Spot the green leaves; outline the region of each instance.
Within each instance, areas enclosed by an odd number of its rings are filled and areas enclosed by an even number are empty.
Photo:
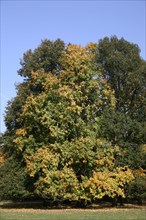
[[[141,59],[138,46],[127,41],[122,38],[118,40],[118,38],[114,36],[110,38],[105,38],[99,41],[96,54],[96,61],[98,66],[102,69],[104,78],[110,83],[112,89],[114,90],[116,99],[116,109],[125,113],[129,113],[130,114],[135,115],[138,110],[140,106],[143,106],[142,100],[144,97],[146,82],[145,80],[146,76],[146,71],[142,71],[146,68],[145,62]]]
[[[33,51],[26,52],[21,63],[22,67],[19,71],[19,74],[27,78],[24,82],[17,86],[17,97],[8,105],[5,121],[8,129],[4,136],[4,152],[11,148],[9,155],[13,155],[19,162],[22,169],[26,173],[22,177],[33,190],[33,193],[45,198],[58,199],[85,200],[100,199],[106,196],[113,198],[117,196],[125,197],[125,188],[134,179],[132,170],[144,166],[142,150],[145,143],[145,121],[142,119],[145,114],[145,62],[140,59],[138,47],[122,39],[118,40],[115,36],[110,39],[106,38],[100,41],[99,44],[91,43],[84,47],[70,44],[64,49],[64,44],[60,39],[54,42],[46,40],[42,42],[40,46]]]
[[[42,41],[38,48],[37,47],[34,51],[30,50],[28,50],[25,54],[24,52],[23,58],[20,63],[22,67],[18,72],[19,76],[27,77],[30,80],[32,71],[35,72],[39,70],[39,69],[43,69],[45,73],[50,72],[52,72],[56,74],[58,74],[59,69],[60,65],[60,56],[62,52],[64,49],[64,43],[62,40],[58,39],[56,41],[52,41],[45,39],[47,40]]]
[[[12,157],[3,162],[3,164],[0,164],[0,198],[3,199],[19,199],[23,197],[31,197],[32,195],[32,194],[28,188],[27,182],[26,180],[28,177],[29,176],[25,173],[23,168],[19,162],[16,158]]]

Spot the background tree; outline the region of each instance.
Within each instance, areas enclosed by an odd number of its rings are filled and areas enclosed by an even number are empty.
[[[100,119],[100,135],[110,141],[114,144],[118,144],[120,147],[121,153],[120,157],[117,157],[117,166],[129,165],[133,169],[133,173],[135,178],[130,186],[128,196],[132,198],[136,197],[142,198],[145,190],[144,181],[145,183],[145,170],[144,172],[145,166],[145,154],[143,151],[143,147],[146,142],[146,134],[145,136],[146,127],[146,63],[140,56],[140,50],[138,46],[127,41],[123,39],[119,39],[115,37],[107,38],[107,37],[99,41],[96,53],[96,57],[97,67],[101,69],[103,73],[103,77],[108,81],[111,87],[115,91],[116,107],[114,110],[106,109],[103,113]],[[135,169],[140,170],[135,176]],[[139,175],[143,171],[143,176]],[[141,193],[142,187],[143,189]]]
[[[3,200],[9,199],[16,200],[24,198],[30,198],[34,196],[33,188],[31,188],[31,187],[28,183],[29,176],[25,173],[24,169],[20,162],[17,160],[16,162],[16,158],[10,157],[12,158],[5,159],[1,165],[0,163],[0,199]]]
[[[114,111],[109,109],[103,112],[100,123],[101,127],[100,131],[101,135],[109,140],[114,144],[119,144],[124,153],[126,150],[127,157],[123,153],[124,164],[131,164],[132,168],[140,167],[142,161],[140,157],[141,145],[146,143],[145,129],[146,127],[146,89],[146,63],[140,56],[140,51],[137,45],[131,43],[123,39],[124,38],[119,39],[115,37],[107,38],[107,37],[99,41],[96,53],[96,60],[98,68],[102,69],[103,76],[108,82],[113,90],[114,90],[116,107]],[[133,157],[133,153],[135,154],[136,151],[136,156]]]
[[[146,89],[145,91],[146,85],[146,63],[140,56],[140,50],[138,46],[125,40],[123,38],[119,39],[115,36],[110,38],[106,37],[104,39],[100,40],[97,48],[96,57],[97,66],[103,69],[103,75],[106,80],[110,83],[111,87],[115,92],[116,102],[116,110],[122,112],[127,113],[133,118],[137,118],[142,121],[145,117],[146,111],[145,107],[146,105]]]

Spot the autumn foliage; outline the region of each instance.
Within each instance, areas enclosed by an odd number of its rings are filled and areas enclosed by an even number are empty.
[[[8,129],[4,137],[4,154],[9,147],[11,150],[8,157],[15,157],[23,167],[24,171],[29,178],[26,185],[30,182],[34,194],[42,198],[55,199],[61,200],[62,199],[93,201],[95,199],[101,199],[107,196],[113,199],[118,196],[125,198],[128,187],[135,179],[135,170],[142,169],[145,167],[142,152],[142,147],[145,142],[144,134],[142,128],[145,124],[139,115],[139,109],[134,116],[132,105],[135,109],[139,104],[138,95],[132,96],[133,92],[131,89],[131,96],[125,99],[125,94],[124,79],[116,77],[112,79],[112,63],[107,58],[102,64],[101,59],[102,58],[101,41],[99,44],[91,43],[83,47],[78,45],[69,44],[63,49],[62,42],[57,41],[58,47],[62,45],[56,61],[52,61],[53,57],[48,62],[54,64],[46,71],[45,65],[46,59],[37,70],[34,63],[32,68],[24,62],[25,64],[19,72],[26,77],[25,83],[18,86],[18,93],[17,98],[23,98],[16,102],[16,98],[13,102],[19,110],[15,119],[10,113],[13,109],[11,103],[7,108],[6,123],[15,122],[13,129]],[[35,54],[41,56],[40,50],[46,51],[47,40],[33,53],[27,53],[24,57],[28,59]],[[144,92],[139,88],[141,103],[145,102]],[[132,149],[136,149],[137,154],[135,159],[130,157],[134,153]],[[113,74],[117,74],[114,68],[120,68],[120,64],[118,59],[119,67],[113,65]],[[124,39],[118,53],[122,54]],[[115,89],[116,79],[120,86]],[[137,130],[137,136],[132,136],[136,130]],[[141,67],[144,62],[139,59]],[[127,71],[133,71],[131,66],[131,70],[127,66]],[[131,55],[126,59],[131,59]],[[7,138],[11,135],[11,140]],[[131,45],[126,42],[125,45]],[[133,81],[132,85],[137,82]],[[55,46],[51,46],[52,50]],[[126,71],[124,67],[122,71]],[[126,82],[127,86],[131,86]]]

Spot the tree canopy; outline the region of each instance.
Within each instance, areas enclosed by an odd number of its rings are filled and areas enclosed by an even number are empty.
[[[90,43],[85,46],[70,44],[66,45],[60,39],[53,42],[48,40],[42,41],[41,45],[33,51],[29,50],[24,54],[18,74],[24,77],[24,81],[17,86],[17,96],[8,104],[5,119],[7,130],[3,136],[3,145],[2,150],[4,157],[0,170],[2,174],[2,179],[0,183],[0,188],[4,187],[5,178],[3,174],[10,160],[16,160],[10,169],[19,170],[23,170],[22,181],[23,184],[18,185],[20,188],[20,196],[29,196],[33,194],[40,196],[42,198],[57,199],[86,200],[102,199],[106,196],[113,198],[118,196],[125,197],[127,192],[132,192],[133,187],[137,180],[137,173],[135,176],[135,170],[142,170],[145,179],[146,161],[144,155],[146,155],[145,147],[146,143],[146,135],[145,137],[146,123],[145,117],[146,111],[146,76],[146,63],[139,55],[140,52],[138,46],[123,39],[119,39],[115,36],[110,38],[105,38],[96,43]],[[8,197],[13,194],[7,184],[6,187],[9,192]],[[10,179],[13,177],[7,171]],[[132,184],[128,191],[129,184]]]

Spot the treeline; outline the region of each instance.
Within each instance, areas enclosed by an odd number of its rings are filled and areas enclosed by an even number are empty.
[[[2,135],[0,153],[0,199],[10,199],[41,198],[45,200],[55,200],[59,201],[68,200],[77,202],[81,201],[90,202],[107,198],[115,199],[118,197],[138,200],[140,204],[146,197],[146,63],[140,56],[140,51],[138,46],[123,39],[119,39],[115,36],[110,38],[106,37],[97,43],[90,43],[85,46],[70,44],[66,45],[62,40],[58,39],[56,41],[44,40],[34,51],[28,50],[23,56],[18,74],[23,77],[23,82],[16,86],[17,94],[7,105],[5,117],[6,132]]]

